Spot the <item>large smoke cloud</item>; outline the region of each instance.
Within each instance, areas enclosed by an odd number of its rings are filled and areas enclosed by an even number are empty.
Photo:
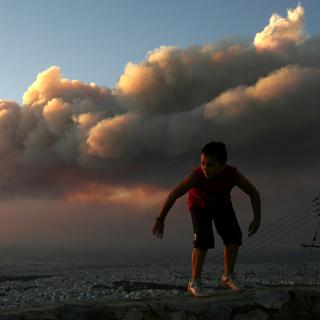
[[[289,9],[287,19],[282,17],[277,14],[273,14],[270,19],[269,23],[262,32],[256,34],[254,41],[254,44],[257,50],[279,50],[284,49],[291,45],[298,45],[304,42],[307,36],[303,29],[304,8],[300,5],[294,10]]]
[[[257,34],[252,43],[237,42],[193,47],[182,50],[176,47],[161,47],[149,53],[143,62],[138,64],[128,63],[115,88],[111,89],[75,80],[64,79],[59,68],[54,66],[39,74],[36,80],[24,94],[22,106],[10,101],[0,100],[0,144],[1,164],[0,169],[2,194],[10,196],[20,193],[74,195],[79,186],[94,186],[104,185],[108,199],[113,199],[112,192],[126,194],[121,187],[133,185],[133,193],[150,185],[165,187],[172,184],[183,171],[177,168],[192,168],[202,144],[213,139],[225,141],[239,162],[249,153],[258,168],[256,155],[264,158],[260,163],[260,169],[271,159],[281,160],[284,167],[294,157],[301,157],[300,165],[315,163],[319,153],[319,141],[315,135],[320,113],[318,103],[320,96],[320,41],[318,37],[308,38],[303,28],[304,9],[299,5],[295,10],[289,10],[287,19],[274,14],[263,31]],[[300,155],[305,151],[305,159]]]

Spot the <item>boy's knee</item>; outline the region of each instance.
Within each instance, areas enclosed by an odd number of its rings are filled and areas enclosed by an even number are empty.
[[[205,254],[203,253],[207,253],[208,249],[209,248],[193,248],[194,252],[195,250],[196,252],[201,254],[201,253]]]

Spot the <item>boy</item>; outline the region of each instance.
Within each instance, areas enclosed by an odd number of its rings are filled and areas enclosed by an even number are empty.
[[[212,220],[214,221],[216,229],[223,241],[224,245],[224,272],[220,281],[222,285],[235,291],[240,291],[244,289],[235,276],[233,272],[238,253],[238,249],[242,242],[242,233],[232,206],[231,197],[230,193],[233,187],[237,186],[250,197],[254,218],[250,224],[248,230],[248,235],[250,236],[257,232],[260,225],[261,216],[260,211],[260,197],[259,193],[251,183],[233,167],[226,164],[227,158],[227,153],[225,145],[221,142],[212,141],[204,146],[201,151],[200,167],[195,170],[173,190],[169,194],[159,214],[153,227],[152,233],[159,238],[163,238],[164,224],[165,219],[169,211],[177,199],[187,193],[189,193],[188,204],[191,214],[194,232],[194,247],[192,253],[192,278],[188,284],[188,291],[195,297],[204,297],[206,293],[201,284],[201,273],[208,248],[214,248],[214,236],[212,226]]]

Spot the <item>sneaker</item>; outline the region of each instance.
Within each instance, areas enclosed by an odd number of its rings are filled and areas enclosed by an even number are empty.
[[[221,278],[220,282],[222,286],[238,292],[245,290],[244,286],[242,285],[233,273],[228,276],[223,275]]]
[[[208,293],[202,286],[201,280],[195,280],[197,281],[192,280],[190,281],[189,281],[187,289],[189,293],[193,296],[197,298],[203,297],[207,297],[208,295]]]

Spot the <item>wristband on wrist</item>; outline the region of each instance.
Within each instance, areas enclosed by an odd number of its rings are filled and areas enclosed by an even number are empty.
[[[156,217],[156,220],[160,222],[164,223],[164,218],[162,218]]]

